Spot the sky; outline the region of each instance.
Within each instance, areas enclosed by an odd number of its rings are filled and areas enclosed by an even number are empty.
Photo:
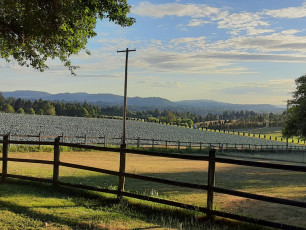
[[[133,6],[129,15],[137,20],[133,26],[123,28],[107,20],[97,22],[96,30],[97,36],[89,40],[87,47],[91,52],[90,57],[82,51],[79,55],[71,57],[72,63],[80,67],[76,72],[78,76],[72,76],[69,71],[57,60],[47,62],[50,68],[42,73],[31,68],[21,67],[15,62],[7,63],[0,59],[0,91],[30,90],[43,91],[51,93],[79,92],[96,93],[109,93],[123,96],[125,55],[116,51],[128,48],[137,50],[129,53],[128,90],[128,97],[161,97],[173,101],[206,99],[239,104],[273,104],[278,105],[285,104],[296,88],[294,79],[306,74],[306,0],[258,0],[254,1],[238,0],[151,0],[147,1],[135,0],[127,2]]]

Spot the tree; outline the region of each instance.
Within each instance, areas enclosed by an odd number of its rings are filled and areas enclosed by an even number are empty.
[[[22,114],[24,114],[26,112],[22,109],[24,108],[19,108],[17,111],[17,113]]]
[[[39,109],[37,113],[39,115],[44,115],[44,110],[43,109]]]
[[[282,134],[286,137],[298,136],[301,138],[306,139],[306,75],[304,75],[295,80],[296,86],[297,84],[296,90],[293,94],[293,99],[288,102],[291,106],[291,107],[287,112],[287,118],[284,124],[284,129],[283,127]]]
[[[1,92],[0,93],[0,107],[5,104],[5,98]]]
[[[15,112],[13,107],[9,104],[4,104],[3,108],[1,109],[6,113],[14,113]]]
[[[49,115],[55,116],[56,114],[55,107],[49,104],[48,103],[48,107],[47,105],[44,110],[44,114]]]
[[[29,114],[34,115],[35,115],[35,110],[32,108],[29,109]]]
[[[167,122],[171,123],[172,122],[176,120],[174,119],[176,119],[174,114],[169,110],[166,112],[166,118]]]
[[[16,60],[20,66],[31,66],[35,69],[42,71],[49,67],[46,64],[47,59],[59,58],[70,71],[73,75],[76,67],[71,64],[69,57],[73,54],[78,54],[81,50],[85,50],[89,54],[86,46],[88,39],[95,36],[94,28],[98,19],[107,19],[123,27],[130,26],[135,22],[134,18],[127,17],[131,6],[127,4],[127,0],[75,0],[71,1],[63,0],[2,0],[0,3],[0,56],[7,61]]]

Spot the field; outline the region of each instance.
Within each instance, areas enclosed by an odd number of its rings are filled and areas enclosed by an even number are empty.
[[[235,133],[238,134],[238,132],[239,132],[241,136],[243,132],[250,133],[253,138],[253,134],[255,134],[255,137],[258,138],[260,134],[260,138],[264,138],[264,134],[266,137],[266,139],[270,139],[271,136],[271,140],[275,140],[276,137],[277,139],[277,141],[281,141],[282,135],[282,127],[264,127],[262,128],[257,128],[241,129],[237,129]],[[301,140],[297,137],[293,137],[288,139],[289,143],[293,143],[297,144],[297,143],[301,144],[305,144],[304,140]],[[282,142],[286,142],[286,138],[283,138]]]
[[[14,182],[0,185],[0,229],[36,229],[40,228],[53,229],[247,229],[252,229],[256,227],[218,219],[213,222],[206,222],[205,219],[200,223],[191,216],[201,216],[201,214],[186,212],[182,213],[173,208],[167,209],[171,212],[165,211],[164,206],[146,202],[129,199],[129,202],[117,203],[114,196],[93,192],[83,192],[67,189],[54,189],[47,185],[40,185],[28,183],[23,183],[13,180]],[[243,191],[297,200],[306,201],[305,173],[293,173],[288,171],[272,170],[221,164],[217,164],[216,186]],[[128,154],[127,159],[127,172],[187,182],[207,184],[207,162],[202,162],[143,156]],[[215,199],[215,209],[294,225],[306,227],[306,210],[294,207],[272,204],[231,196],[216,194]],[[196,205],[206,206],[206,193],[201,191],[127,179],[126,184],[126,190]],[[118,153],[104,152],[65,152],[60,155],[62,161],[114,170],[118,170],[119,158]],[[60,167],[60,181],[110,188],[116,188],[118,181],[117,177],[62,167]],[[38,176],[44,178],[52,178],[52,167],[43,165],[9,162],[9,173],[14,174]],[[52,160],[52,153],[9,153],[10,157]]]
[[[73,142],[84,142],[84,136],[91,137],[97,137],[118,138],[122,136],[122,120],[82,118],[72,117],[63,117],[51,116],[10,114],[0,113],[0,134],[6,134],[8,133],[21,135],[37,135],[40,133],[44,136],[60,136],[64,134],[66,136],[78,136],[83,137],[78,139],[66,139],[66,141]],[[155,139],[172,141],[212,143],[246,144],[257,145],[285,145],[285,143],[231,134],[198,130],[174,126],[146,122],[134,121],[129,120],[127,123],[127,138],[132,138]],[[101,142],[101,139],[91,139],[91,142]]]

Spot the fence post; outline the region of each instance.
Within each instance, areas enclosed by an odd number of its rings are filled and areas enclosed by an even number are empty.
[[[141,147],[140,146],[140,137],[138,137],[137,142],[137,148]]]
[[[178,141],[178,150],[180,150],[180,141]]]
[[[54,155],[53,172],[53,186],[57,186],[58,185],[59,175],[59,171],[60,155],[60,147],[59,143],[60,141],[60,137],[58,137],[55,139],[54,148]]]
[[[39,142],[41,142],[41,131],[39,134]],[[39,150],[41,150],[41,144],[39,144]]]
[[[12,140],[11,139],[11,132],[9,132],[7,136],[8,136],[8,141]],[[7,146],[10,147],[10,144]]]
[[[166,145],[166,150],[168,147],[168,141],[166,139],[165,143]]]
[[[216,150],[214,149],[210,149],[209,153],[209,157],[208,174],[208,181],[207,200],[207,207],[208,211],[207,215],[210,217],[212,216],[211,212],[213,209],[214,195],[213,188],[215,185],[215,156]]]
[[[120,157],[119,174],[119,178],[118,193],[117,197],[120,201],[123,197],[121,193],[124,191],[125,183],[125,176],[121,175],[124,173],[125,173],[126,163],[126,144],[121,144],[120,147]]]
[[[152,139],[152,147],[154,150],[154,139]]]
[[[9,139],[9,135],[5,135],[4,137],[3,135],[3,154],[2,159],[3,157],[2,162],[2,176],[1,181],[4,183],[6,179],[7,171],[7,166],[8,168],[7,162],[9,145],[8,143]]]

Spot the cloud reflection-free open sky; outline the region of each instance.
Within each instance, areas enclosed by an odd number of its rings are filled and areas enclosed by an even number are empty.
[[[14,62],[8,63],[0,61],[0,68],[1,91],[28,90],[38,90],[52,93],[69,92],[110,93],[119,95],[123,94],[124,61],[125,55],[115,51],[127,48],[137,48],[136,52],[129,53],[129,73],[128,96],[155,97],[162,97],[175,101],[186,99],[207,99],[235,103],[258,103],[285,104],[285,100],[291,97],[291,92],[295,90],[294,79],[306,73],[306,0],[259,0],[255,1],[235,0],[151,0],[147,1],[135,0],[129,2],[132,6],[131,16],[136,18],[137,22],[131,28],[122,28],[108,21],[98,22],[96,30],[98,36],[90,40],[88,47],[92,55],[81,54],[72,58],[73,63],[80,66],[75,77],[70,75],[69,71],[63,67],[59,61],[50,61],[48,70],[43,73],[24,67],[20,67]]]

